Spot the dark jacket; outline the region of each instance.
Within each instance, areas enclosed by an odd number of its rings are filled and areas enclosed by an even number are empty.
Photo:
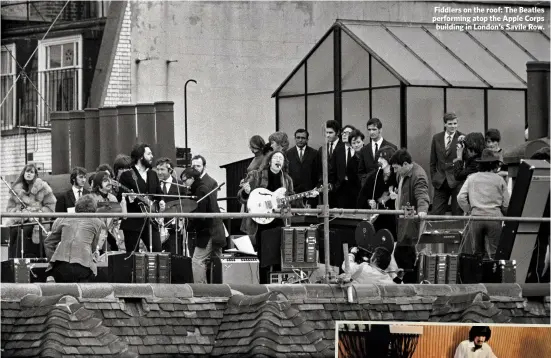
[[[357,207],[361,209],[370,209],[369,200],[375,200],[377,203],[377,208],[385,208],[393,210],[395,209],[395,200],[389,199],[384,206],[378,201],[386,192],[388,195],[391,188],[396,192],[398,188],[398,184],[396,179],[396,175],[392,172],[385,183],[383,170],[381,170],[377,176],[377,171],[372,172],[367,178],[365,185],[362,187],[358,197]]]
[[[288,150],[286,154],[289,165],[289,175],[293,181],[294,190],[298,193],[308,191],[316,187],[318,180],[318,152],[311,147],[305,145],[302,162],[299,158],[298,149],[296,146]]]
[[[360,151],[358,173],[359,179],[362,186],[364,185],[368,175],[373,171],[377,170],[378,166],[377,156],[378,152],[373,156],[372,148],[372,144],[370,140]],[[398,149],[395,145],[383,138],[382,145],[378,148],[379,150],[383,147],[388,146]]]
[[[462,183],[466,180],[469,175],[478,172],[478,164],[475,160],[480,158],[480,155],[476,155],[473,157],[467,158],[465,153],[462,160],[458,160],[453,163],[453,172],[456,180]]]
[[[67,212],[67,209],[72,207],[74,208],[76,203],[76,199],[72,188],[71,188],[57,198],[57,200],[55,210],[57,212]],[[84,188],[82,190],[82,196],[90,193],[90,191]]]
[[[163,198],[156,195],[163,194],[159,179],[156,172],[151,169],[147,171],[147,183],[143,180],[135,166],[134,165],[130,171],[123,172],[119,180],[121,184],[137,193],[144,194],[151,194],[149,198],[156,201],[155,208],[158,211],[158,202]],[[121,230],[136,231],[141,231],[146,219],[138,218],[128,218],[122,221],[121,226]],[[136,198],[133,203],[130,203],[127,196],[127,213],[141,213],[142,211],[139,204],[140,200]],[[158,231],[157,225],[152,225],[154,231]]]
[[[457,131],[454,135],[448,150],[446,152],[445,141],[446,132],[444,131],[434,135],[432,139],[430,159],[430,166],[431,182],[436,189],[439,189],[446,179],[450,188],[455,188],[460,182],[455,178],[454,171],[453,161],[457,156],[457,140],[459,136],[463,135],[461,132]]]
[[[429,196],[428,179],[425,171],[421,166],[416,163],[413,163],[413,167],[409,173],[405,176],[403,181],[400,202],[400,207],[409,204],[414,207],[417,213],[422,212],[428,212],[429,204],[430,200]],[[399,218],[397,228],[397,240],[398,242],[402,241],[404,237],[408,236],[415,240],[418,238],[420,231],[420,222],[417,220]],[[397,180],[399,184],[399,178]],[[402,208],[396,208],[399,210]]]
[[[249,183],[251,188],[251,192],[257,188],[268,188],[268,168],[261,170],[253,171],[249,173],[245,181]],[[250,235],[256,235],[258,224],[251,218],[246,218],[242,220],[241,230]],[[293,182],[291,178],[288,174],[284,173],[283,180],[283,185],[286,189],[286,195],[289,196],[294,194]],[[246,206],[249,195],[248,193],[247,195],[242,187],[238,192],[237,196],[242,204]]]
[[[196,246],[202,248],[206,247],[210,239],[212,239],[212,245],[216,247],[223,247],[226,245],[225,234],[222,219],[218,218],[195,218],[190,220],[189,229],[191,231],[195,231],[197,236],[196,241]],[[216,198],[215,192],[199,202],[198,206],[194,212],[199,213],[219,213],[220,211]],[[199,198],[203,197],[211,191],[207,185],[202,179],[199,179],[194,181],[191,187],[191,193]]]
[[[330,156],[328,152],[328,167],[329,179],[329,183],[331,183],[331,165],[332,161],[336,154],[337,153],[342,150],[342,149],[345,145],[340,138]],[[323,164],[322,157],[323,159],[322,149],[323,151],[323,146],[321,146],[318,151],[318,185],[321,185],[323,182]],[[333,175],[338,176],[337,172],[340,169],[334,168],[335,173],[337,173]]]

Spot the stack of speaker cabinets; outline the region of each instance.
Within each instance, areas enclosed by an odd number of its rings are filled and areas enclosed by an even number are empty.
[[[285,227],[282,231],[281,261],[282,269],[292,269],[296,268],[305,269],[316,269],[318,265],[317,262],[316,248],[317,238],[317,231],[316,227]]]
[[[170,283],[171,274],[170,257],[170,253],[136,253],[134,256],[134,269],[133,282],[138,283]]]
[[[484,260],[483,263],[483,283],[516,283],[516,260]]]
[[[454,284],[457,282],[458,268],[458,256],[451,254],[430,254],[420,253],[418,256],[416,268],[417,272],[417,282],[427,282],[433,284]]]

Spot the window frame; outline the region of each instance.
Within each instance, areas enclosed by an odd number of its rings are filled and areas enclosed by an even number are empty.
[[[72,69],[76,69],[78,74],[77,87],[77,106],[76,110],[81,110],[83,105],[82,101],[83,79],[83,38],[81,34],[77,35],[40,40],[38,42],[38,76],[39,80],[38,89],[46,101],[48,98],[45,86],[46,73],[50,72],[67,70]],[[69,44],[67,43],[76,43],[75,50],[76,60],[72,66],[61,66],[57,68],[50,69],[48,63],[48,48],[52,46]],[[39,117],[37,122],[46,124],[46,104],[42,103],[39,107]],[[63,54],[61,54],[61,59],[63,59]]]
[[[2,118],[2,122],[1,126],[2,130],[7,130],[12,129],[16,126],[17,122],[17,85],[16,81],[17,75],[16,46],[15,42],[9,44],[2,44],[0,52],[4,52],[8,55],[11,62],[11,69],[10,73],[4,74],[0,72],[0,77],[12,76],[12,86],[14,82],[15,84],[10,94],[13,98],[12,102],[12,120],[10,124],[4,124],[4,118]],[[5,98],[1,97],[0,102]],[[11,51],[11,56],[9,55]]]

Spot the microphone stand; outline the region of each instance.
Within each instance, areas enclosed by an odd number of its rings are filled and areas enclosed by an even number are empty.
[[[200,202],[209,196],[214,192],[218,190],[223,186],[225,185],[225,182],[224,182],[219,185],[219,186],[214,189],[198,200],[197,201],[198,204]]]

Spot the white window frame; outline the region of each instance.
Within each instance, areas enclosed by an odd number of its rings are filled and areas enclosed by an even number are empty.
[[[1,52],[6,52],[11,63],[11,67],[12,71],[8,74],[2,74],[1,77],[8,76],[12,76],[12,83],[15,83],[17,75],[16,49],[15,43],[9,43],[11,44],[1,45]],[[17,121],[17,84],[15,84],[13,88],[10,93],[13,97],[13,109],[12,120],[11,124],[7,124],[2,125],[3,129],[10,129],[14,127]],[[12,56],[11,57],[8,51],[10,51]],[[0,97],[0,101],[4,100]]]
[[[77,110],[82,110],[82,100],[83,94],[82,90],[83,86],[82,81],[83,69],[83,42],[82,35],[74,35],[72,36],[62,37],[43,40],[38,40],[38,58],[39,82],[38,87],[41,95],[42,95],[46,101],[48,97],[46,93],[45,83],[45,73],[49,70],[46,61],[48,60],[47,53],[47,48],[56,45],[61,45],[73,42],[77,43],[76,47],[78,52],[76,55],[78,60],[76,66],[62,67],[59,70],[75,68],[78,72],[78,78],[77,89],[78,93],[77,100],[78,98]],[[39,122],[42,122],[45,117],[45,111],[48,109],[41,99],[42,105],[39,106]]]

